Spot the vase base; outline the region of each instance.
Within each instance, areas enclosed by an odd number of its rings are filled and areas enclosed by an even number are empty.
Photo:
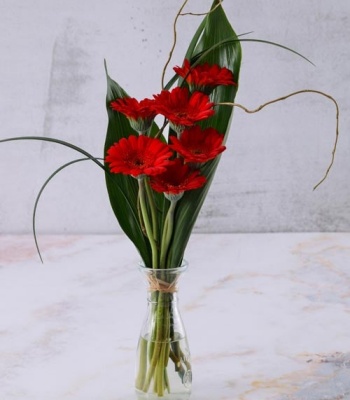
[[[191,393],[167,393],[160,397],[156,394],[152,393],[147,393],[140,391],[136,389],[135,391],[137,400],[189,400],[190,398]]]

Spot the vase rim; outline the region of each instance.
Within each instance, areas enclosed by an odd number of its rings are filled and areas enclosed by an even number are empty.
[[[155,271],[171,273],[177,273],[186,271],[188,267],[188,262],[184,259],[183,259],[181,264],[179,267],[167,268],[155,268],[147,267],[145,266],[143,261],[142,260],[138,262],[138,267],[140,271]]]

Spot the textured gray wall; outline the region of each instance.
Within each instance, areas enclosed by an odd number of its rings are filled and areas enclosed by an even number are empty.
[[[335,113],[333,105],[324,98],[305,94],[270,107],[253,116],[236,109],[229,140],[216,177],[197,225],[197,231],[230,232],[300,231],[344,231],[350,228],[350,195],[349,172],[350,161],[349,118],[350,2],[346,0],[264,0],[237,1],[224,0],[224,8],[237,33],[254,32],[250,37],[276,41],[297,50],[312,60],[316,67],[281,49],[261,44],[244,43],[240,87],[237,101],[249,107],[255,107],[271,99],[305,88],[322,90],[336,96],[341,109],[341,133],[336,161],[329,180],[314,193],[311,188],[322,176],[329,162],[335,131]],[[160,90],[160,75],[171,45],[173,20],[181,1],[145,0],[122,1],[106,0],[99,2],[88,0],[0,0],[0,138],[21,135],[44,135],[70,141],[98,156],[102,155],[107,120],[104,105],[106,83],[102,59],[107,58],[110,73],[132,96],[143,98]],[[72,166],[49,184],[38,210],[38,231],[43,232],[113,232],[119,231],[109,206],[102,172],[92,164]],[[29,142],[0,144],[0,232],[30,232],[32,206],[40,186],[51,172],[63,163],[77,157],[72,151],[53,145]],[[180,19],[178,43],[171,65],[181,64],[184,52],[200,19],[188,16]],[[187,7],[188,11],[207,11],[211,1],[192,0]]]

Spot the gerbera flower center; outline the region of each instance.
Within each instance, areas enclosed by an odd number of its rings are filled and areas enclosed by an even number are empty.
[[[182,118],[187,117],[188,113],[184,111],[178,111],[180,112],[176,112],[175,115],[180,118]]]
[[[196,149],[192,149],[191,152],[196,155],[202,154],[203,152],[203,150],[199,148],[194,148]]]
[[[134,165],[139,167],[145,165],[145,161],[141,159],[137,158],[136,158],[133,163]]]

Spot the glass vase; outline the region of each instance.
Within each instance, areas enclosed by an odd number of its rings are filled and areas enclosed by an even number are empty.
[[[191,390],[192,376],[190,354],[184,326],[178,308],[177,287],[179,278],[187,268],[187,263],[183,263],[182,267],[167,269],[157,269],[147,268],[141,265],[139,268],[148,286],[148,303],[146,316],[141,331],[137,351],[136,374],[135,385],[138,399],[157,399],[182,400],[189,399]]]

